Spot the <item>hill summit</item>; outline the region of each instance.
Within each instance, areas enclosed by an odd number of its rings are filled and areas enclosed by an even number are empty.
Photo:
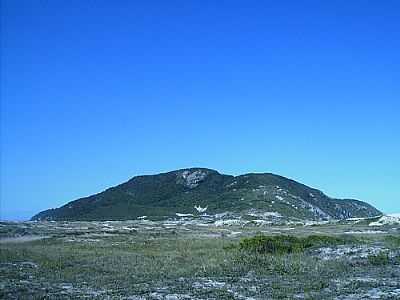
[[[126,182],[97,194],[70,202],[60,208],[45,210],[32,217],[32,220],[126,220],[146,216],[153,218],[167,218],[188,215],[192,216],[201,215],[234,214],[242,216],[267,216],[297,220],[339,220],[358,217],[372,217],[382,214],[377,209],[362,201],[351,199],[338,199],[330,198],[320,191],[284,177],[269,173],[252,173],[236,176],[221,174],[215,170],[203,168],[188,168],[155,175],[136,176]]]

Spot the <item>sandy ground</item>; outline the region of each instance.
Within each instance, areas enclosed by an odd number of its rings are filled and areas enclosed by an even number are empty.
[[[51,236],[36,236],[32,235],[30,236],[12,237],[4,238],[0,238],[0,244],[15,243],[21,243],[28,242],[45,239],[45,238],[49,238]]]

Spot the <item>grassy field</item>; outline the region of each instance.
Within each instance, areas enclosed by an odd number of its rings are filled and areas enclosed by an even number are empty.
[[[395,227],[387,227],[372,231],[369,227],[350,224],[330,224],[314,226],[271,226],[267,227],[245,226],[211,226],[165,222],[126,221],[122,222],[54,222],[0,223],[0,299],[170,299],[328,299],[400,299],[400,229]]]

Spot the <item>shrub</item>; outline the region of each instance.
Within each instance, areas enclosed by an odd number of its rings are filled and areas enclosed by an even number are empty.
[[[342,238],[335,237],[323,235],[310,235],[310,236],[303,238],[302,241],[304,248],[311,248],[316,247],[331,246],[343,244],[345,244],[349,241],[347,241]]]
[[[266,236],[261,235],[251,238],[247,238],[242,240],[239,245],[241,250],[252,250],[261,253],[281,254],[286,253],[300,252],[302,250],[302,246],[299,239],[295,237],[291,236]]]
[[[253,251],[260,253],[277,254],[285,254],[302,252],[309,248],[335,245],[347,243],[342,239],[328,236],[318,235],[313,235],[306,237],[300,238],[288,235],[272,236],[257,235],[257,236],[250,238],[246,238],[240,241],[239,246],[240,250]]]
[[[382,252],[376,255],[372,255],[368,256],[368,259],[369,263],[375,266],[380,266],[389,264],[390,261],[389,256],[387,252]]]

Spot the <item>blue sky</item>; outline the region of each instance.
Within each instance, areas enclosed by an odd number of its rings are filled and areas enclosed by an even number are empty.
[[[1,11],[1,219],[26,219],[41,210],[59,206],[71,200],[94,193],[127,180],[134,175],[149,174],[195,166],[214,168],[224,173],[273,172],[317,188],[334,197],[351,197],[367,201],[387,213],[400,211],[400,82],[400,1],[394,1],[131,1],[29,1],[3,0]]]

